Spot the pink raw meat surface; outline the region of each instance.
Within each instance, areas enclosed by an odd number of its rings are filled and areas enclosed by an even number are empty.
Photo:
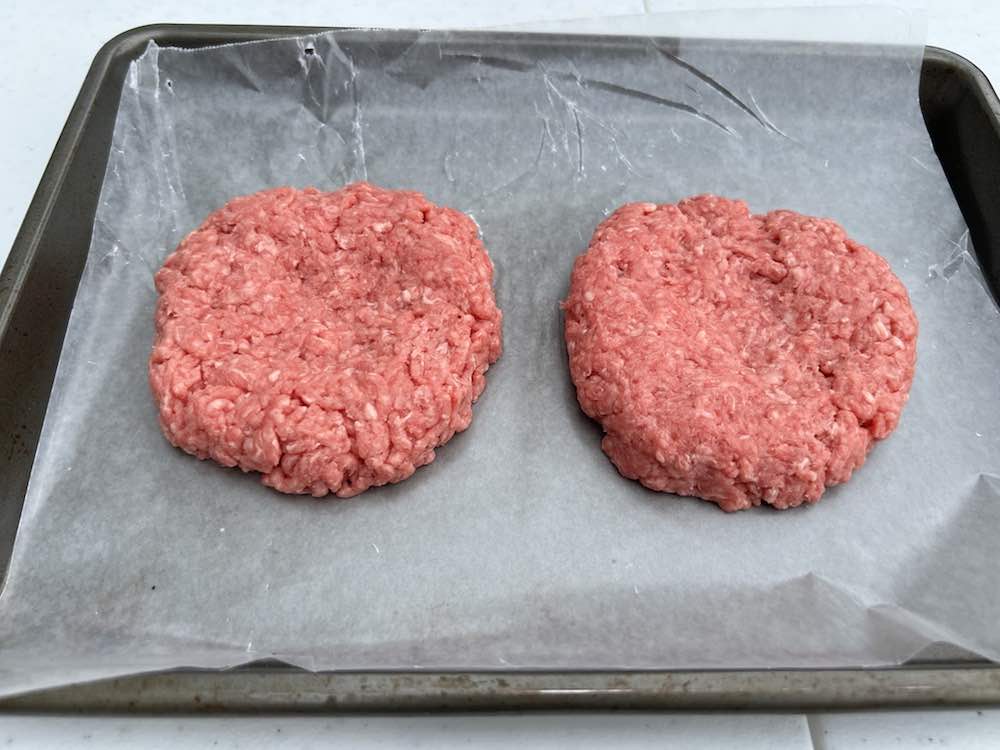
[[[160,296],[155,315],[156,335],[148,370],[164,434],[171,443],[193,455],[262,474],[264,483],[282,492],[349,497],[373,486],[400,481],[434,459],[436,448],[470,425],[472,404],[485,388],[485,372],[501,353],[501,319],[492,288],[493,267],[472,220],[456,210],[435,206],[418,193],[386,190],[362,182],[331,193],[283,188],[234,199],[215,212],[172,253],[154,279]]]
[[[640,203],[623,206],[598,228],[587,251],[575,263],[565,310],[565,332],[571,373],[583,411],[604,426],[603,448],[622,474],[655,490],[705,498],[729,512],[764,503],[783,509],[817,501],[828,486],[847,481],[864,462],[873,442],[893,432],[907,398],[915,367],[917,324],[906,290],[882,257],[847,237],[838,223],[784,211],[752,216],[743,202],[704,194],[670,206]]]

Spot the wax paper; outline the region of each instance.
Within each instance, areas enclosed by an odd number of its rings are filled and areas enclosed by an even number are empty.
[[[1000,519],[1000,315],[976,265],[965,224],[932,149],[917,104],[920,46],[838,46],[434,32],[347,31],[186,52],[150,45],[127,73],[88,260],[73,311],[0,605],[0,693],[152,669],[231,666],[269,657],[310,669],[510,669],[816,667],[899,664],[942,642],[994,659],[1000,656],[1000,592],[992,570]],[[494,263],[506,348],[474,410],[474,423],[409,480],[347,501],[284,496],[261,485],[258,477],[197,460],[169,446],[160,432],[145,372],[153,334],[154,272],[183,236],[231,197],[279,185],[335,189],[356,179],[417,191],[475,217]],[[853,237],[884,255],[910,291],[920,323],[916,377],[901,423],[848,484],[831,489],[819,504],[785,512],[763,508],[732,515],[702,501],[651,492],[619,475],[600,450],[600,429],[580,412],[568,375],[559,306],[574,261],[598,223],[625,201],[672,202],[703,191],[744,198],[757,212],[781,207],[837,219]]]

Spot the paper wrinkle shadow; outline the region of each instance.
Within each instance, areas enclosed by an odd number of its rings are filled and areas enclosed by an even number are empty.
[[[897,664],[942,638],[991,658],[1000,657],[1000,633],[981,614],[997,604],[996,586],[973,567],[992,547],[996,526],[960,520],[998,506],[991,476],[1000,473],[1000,406],[994,378],[1000,359],[1000,316],[970,263],[954,264],[952,240],[967,231],[923,126],[916,96],[920,47],[829,48],[776,44],[514,38],[481,33],[345,31],[195,51],[150,47],[128,72],[88,260],[70,323],[0,608],[0,695],[78,680],[175,666],[220,667],[271,656],[312,669],[382,668],[510,669],[807,667]],[[364,177],[386,187],[415,189],[475,216],[497,269],[497,299],[505,314],[505,354],[491,370],[471,426],[409,480],[345,501],[282,497],[247,475],[193,459],[167,446],[145,381],[155,297],[151,275],[186,232],[232,196],[282,184],[332,189]],[[745,198],[756,212],[780,207],[837,218],[851,235],[887,257],[910,291],[921,325],[916,380],[899,429],[852,479],[811,508],[725,515],[708,503],[653,493],[620,477],[600,451],[599,428],[580,413],[568,378],[559,311],[573,261],[605,215],[626,201],[671,202],[702,191]]]

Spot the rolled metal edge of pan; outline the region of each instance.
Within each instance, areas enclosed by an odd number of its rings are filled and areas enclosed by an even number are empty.
[[[393,673],[381,672],[315,673],[280,669],[241,669],[223,672],[172,672],[135,676],[55,689],[0,701],[1,711],[117,713],[226,712],[314,712],[557,709],[792,709],[948,705],[980,705],[1000,702],[1000,666],[935,669],[719,671],[677,672],[620,672]]]

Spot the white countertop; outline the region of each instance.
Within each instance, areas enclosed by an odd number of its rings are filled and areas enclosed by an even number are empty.
[[[858,712],[811,714],[538,714],[318,717],[120,717],[0,716],[0,745],[25,748],[96,747],[139,747],[302,748],[340,746],[355,748],[488,746],[493,747],[648,747],[668,744],[672,747],[809,748],[916,747],[1000,748],[1000,709]],[[0,5],[0,23],[8,35],[0,49],[0,96],[7,114],[0,122],[0,169],[6,178],[0,183],[0,265],[4,260],[90,62],[100,45],[124,29],[155,22],[221,23],[341,26],[457,27],[496,26],[544,20],[722,8],[824,5],[873,5],[865,0],[564,0],[542,3],[532,0],[474,0],[452,5],[443,1],[365,0],[217,3],[206,0],[146,0],[110,0],[91,4],[72,1],[8,0]],[[927,43],[959,52],[979,66],[994,81],[1000,81],[1000,5],[984,0],[929,0],[925,2],[886,1],[889,5],[927,8]]]
[[[653,747],[755,750],[840,750],[892,748],[960,748],[964,750],[994,750],[1000,746],[1000,711],[964,710],[907,712],[903,711],[807,715],[793,714],[549,713],[471,714],[408,716],[152,717],[0,716],[0,746],[14,748],[142,748],[149,750],[211,747],[247,750],[334,748],[365,750],[396,748],[522,748],[526,750],[628,750]]]

